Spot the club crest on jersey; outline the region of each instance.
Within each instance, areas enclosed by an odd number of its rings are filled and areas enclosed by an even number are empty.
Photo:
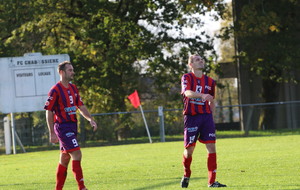
[[[49,104],[49,101],[46,101],[45,106],[49,106],[50,102]]]

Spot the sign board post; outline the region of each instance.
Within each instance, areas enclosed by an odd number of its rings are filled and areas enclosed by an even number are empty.
[[[10,122],[8,117],[6,117],[8,116],[4,117],[3,122],[4,120],[4,130],[5,144],[6,154],[11,154],[11,139],[12,135],[11,137],[10,126]]]
[[[15,138],[16,140],[15,131],[15,126],[14,113],[11,113],[11,124],[12,138],[13,150],[13,154],[16,154],[16,141]]]
[[[164,119],[163,106],[159,106],[158,109],[158,115],[160,120],[159,124],[160,122],[160,138],[161,142],[165,142],[165,134],[164,123]]]

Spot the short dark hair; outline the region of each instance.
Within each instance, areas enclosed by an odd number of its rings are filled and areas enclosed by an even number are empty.
[[[64,71],[65,71],[65,68],[67,64],[71,65],[73,64],[69,61],[63,61],[65,62],[61,62],[58,66],[57,70],[59,71],[57,72]]]

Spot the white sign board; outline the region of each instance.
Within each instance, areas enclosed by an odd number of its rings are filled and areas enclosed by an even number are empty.
[[[0,69],[1,73],[0,78],[0,112],[5,113],[23,112],[27,112],[38,111],[43,110],[44,104],[47,99],[48,93],[51,87],[59,80],[59,76],[57,70],[58,64],[64,61],[69,61],[70,59],[67,54],[53,55],[48,55],[44,56],[40,53],[30,53],[25,55],[22,57],[12,57],[0,58]]]

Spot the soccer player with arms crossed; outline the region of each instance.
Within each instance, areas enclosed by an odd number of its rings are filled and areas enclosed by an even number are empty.
[[[183,97],[184,108],[183,112],[184,116],[184,144],[185,148],[183,154],[184,175],[181,181],[181,187],[186,188],[188,187],[191,171],[192,156],[198,139],[200,143],[205,143],[208,154],[207,162],[208,174],[208,187],[227,187],[219,182],[215,181],[216,177],[217,162],[216,155],[216,148],[215,143],[216,139],[215,132],[215,126],[212,113],[214,112],[215,106],[214,100],[215,92],[215,81],[211,78],[203,74],[203,70],[205,66],[205,60],[198,55],[191,55],[188,61],[188,65],[192,72],[182,75],[181,84],[182,89],[181,93]]]
[[[60,158],[56,173],[56,190],[62,190],[67,176],[67,168],[70,160],[72,157],[72,170],[75,178],[78,184],[78,190],[87,190],[84,184],[83,174],[81,166],[81,162],[82,154],[79,145],[77,141],[77,123],[76,112],[77,108],[79,109],[81,114],[88,120],[93,127],[95,132],[97,128],[97,124],[93,119],[91,115],[82,101],[77,88],[75,85],[70,83],[73,78],[75,73],[72,65],[70,61],[66,61],[58,64],[58,70],[60,77],[60,81],[51,88],[49,93],[49,97],[45,104],[46,116],[47,123],[49,131],[50,139],[50,143],[55,143],[59,142],[61,151]]]

